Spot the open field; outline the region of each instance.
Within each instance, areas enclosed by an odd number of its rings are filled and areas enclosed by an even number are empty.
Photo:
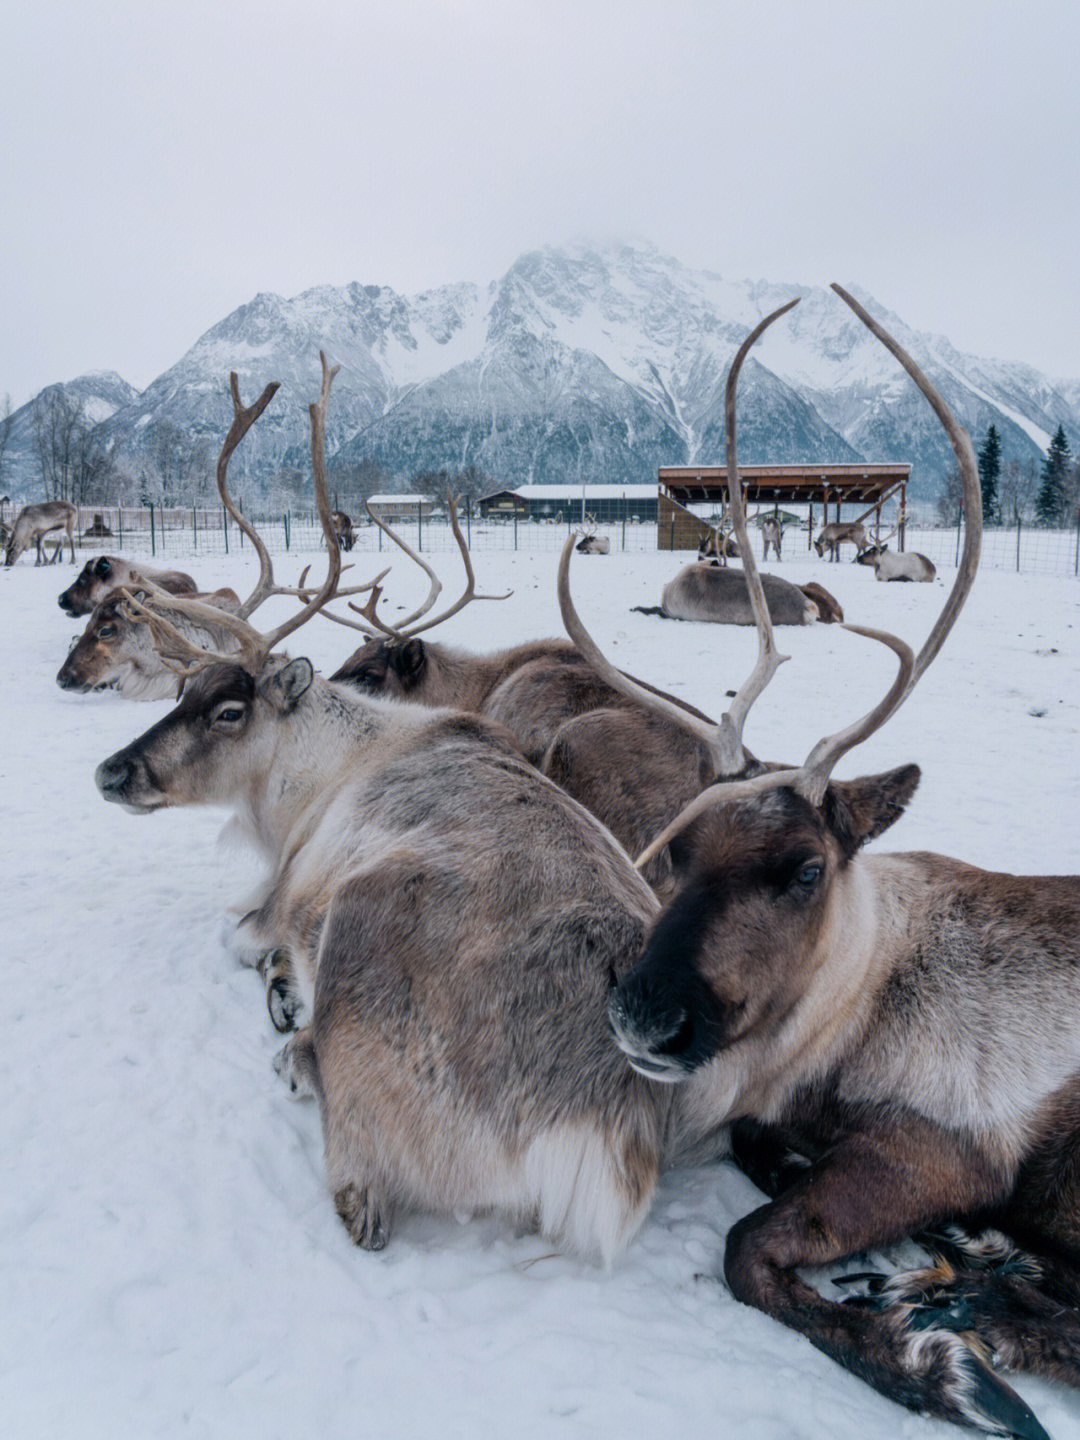
[[[767,1318],[737,1305],[714,1279],[728,1226],[758,1203],[756,1190],[728,1164],[670,1173],[639,1237],[606,1274],[488,1219],[405,1218],[381,1255],[353,1249],[323,1184],[319,1120],[312,1104],[293,1105],[269,1065],[281,1042],[267,1020],[259,978],[230,961],[220,943],[221,910],[251,879],[251,860],[218,844],[222,814],[188,810],[137,818],[102,802],[92,783],[95,764],[160,718],[169,706],[61,693],[53,679],[77,627],[55,605],[72,569],[34,569],[25,561],[0,575],[0,684],[8,989],[0,1277],[8,1323],[0,1370],[0,1433],[90,1440],[110,1436],[332,1440],[342,1435],[410,1440],[738,1436],[753,1440],[888,1440],[960,1434],[896,1408]],[[899,715],[838,767],[842,777],[917,759],[925,774],[911,809],[877,847],[938,850],[993,869],[1038,873],[1080,870],[1080,586],[1074,578],[984,571],[943,653]],[[714,714],[753,664],[754,633],[630,614],[632,604],[654,604],[680,560],[651,551],[574,559],[572,586],[584,619],[614,661]],[[870,707],[892,679],[891,656],[834,626],[780,630],[780,649],[791,655],[751,717],[746,740],[760,756],[800,760],[817,738]],[[476,549],[478,588],[515,591],[505,603],[473,603],[437,636],[478,650],[560,632],[551,552]],[[878,585],[870,569],[807,558],[783,562],[784,576],[827,584],[852,620],[921,641],[942,603],[951,568],[933,585]],[[1016,1384],[1056,1440],[1080,1433],[1080,1394],[1027,1378]],[[292,652],[332,669],[361,638],[319,620],[293,638]],[[250,550],[190,560],[201,583],[251,584]],[[395,556],[385,599],[388,619],[422,592],[404,557]],[[277,564],[283,583],[321,555],[293,547]],[[460,564],[443,554],[444,598],[453,595]],[[365,577],[376,557],[354,553],[350,580]]]

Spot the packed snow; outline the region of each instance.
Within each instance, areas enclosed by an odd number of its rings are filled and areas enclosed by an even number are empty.
[[[25,560],[0,576],[6,925],[11,976],[0,1283],[8,1316],[0,1365],[0,1434],[13,1437],[311,1437],[609,1437],[730,1435],[762,1440],[879,1440],[960,1433],[897,1408],[767,1317],[736,1304],[717,1277],[726,1230],[762,1198],[728,1162],[668,1174],[642,1232],[606,1272],[490,1218],[407,1216],[379,1255],[353,1248],[325,1188],[315,1106],[293,1103],[270,1067],[282,1040],[270,1027],[258,976],[236,967],[221,945],[222,911],[252,880],[251,858],[218,842],[223,814],[192,809],[138,818],[102,801],[93,784],[94,765],[163,716],[170,706],[62,693],[53,681],[75,626],[55,605],[71,568],[35,569]],[[848,775],[918,759],[925,776],[909,812],[877,846],[943,851],[987,867],[1039,874],[1080,868],[1080,581],[984,572],[946,648],[901,713],[839,768]],[[715,714],[753,663],[752,632],[630,614],[631,604],[654,604],[678,557],[648,553],[575,558],[571,579],[582,615],[613,660]],[[780,631],[785,663],[749,720],[747,740],[759,755],[791,760],[873,703],[890,682],[893,660],[882,649],[830,625]],[[473,603],[438,637],[478,651],[560,631],[551,553],[477,553],[478,589],[514,591],[509,601]],[[774,567],[791,578],[821,580],[839,597],[850,620],[923,638],[954,574],[929,585],[878,585],[870,569],[803,558]],[[1015,1383],[1056,1440],[1080,1433],[1080,1393],[1024,1377]],[[320,620],[293,637],[292,650],[330,669],[361,639]],[[205,585],[252,583],[249,553],[190,564]],[[403,559],[387,579],[388,617],[414,602],[420,586]],[[278,561],[279,579],[314,557]],[[441,559],[448,595],[455,593],[450,556]]]

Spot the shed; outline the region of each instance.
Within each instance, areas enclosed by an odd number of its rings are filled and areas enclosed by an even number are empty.
[[[869,464],[859,463],[828,465],[739,465],[739,472],[746,504],[770,507],[795,503],[808,506],[808,548],[813,534],[815,505],[819,505],[823,524],[829,519],[829,504],[836,506],[832,519],[840,520],[842,504],[860,506],[859,520],[873,514],[876,533],[880,531],[881,507],[891,498],[899,499],[898,548],[903,551],[906,519],[906,491],[911,469],[910,463]],[[703,534],[714,528],[688,508],[693,505],[710,504],[721,514],[728,504],[726,468],[719,466],[662,466],[658,472],[658,548],[674,550],[697,549]]]

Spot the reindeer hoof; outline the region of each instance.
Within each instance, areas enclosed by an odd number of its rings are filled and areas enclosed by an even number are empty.
[[[312,1053],[309,1028],[297,1033],[274,1057],[273,1066],[276,1074],[288,1085],[291,1096],[298,1100],[312,1096],[315,1092],[312,1077]]]
[[[364,1249],[375,1251],[385,1248],[389,1237],[389,1223],[384,1218],[377,1198],[372,1190],[351,1183],[335,1193],[334,1200],[337,1211],[355,1244]]]
[[[267,1004],[272,1024],[279,1033],[289,1033],[297,1029],[297,1019],[303,1008],[302,1002],[292,989],[286,976],[278,975],[270,983],[267,990]]]

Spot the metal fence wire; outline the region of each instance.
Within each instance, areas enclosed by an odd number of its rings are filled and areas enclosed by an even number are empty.
[[[168,561],[226,554],[251,547],[249,540],[221,507],[87,507],[79,512],[77,544],[85,553],[112,552]],[[1080,516],[1069,529],[1047,529],[1019,521],[984,529],[981,567],[993,570],[1080,577]],[[469,509],[459,517],[470,548],[476,552],[511,551],[557,552],[577,523],[577,506],[573,515],[540,519],[479,517]],[[270,553],[309,552],[323,544],[322,530],[315,511],[291,511],[250,515]],[[656,551],[660,538],[656,522],[628,513],[589,524],[597,535],[608,537],[612,553]],[[922,553],[940,569],[955,568],[962,545],[963,520],[961,515],[952,526],[907,528],[905,550]],[[450,552],[456,547],[447,518],[438,514],[418,514],[387,521],[413,548],[430,553]],[[377,527],[364,519],[355,522],[355,553],[376,553],[393,546]],[[796,558],[810,550],[811,537],[804,523],[784,528],[784,558]],[[694,552],[677,552],[682,559],[692,558]]]

